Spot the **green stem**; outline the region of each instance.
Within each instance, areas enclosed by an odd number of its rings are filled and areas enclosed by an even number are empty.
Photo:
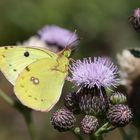
[[[19,111],[21,113],[25,120],[29,133],[32,140],[35,140],[35,137],[33,124],[31,114],[31,110],[21,104],[14,100],[6,94],[1,90],[0,91],[0,97],[7,103],[12,107]]]
[[[101,136],[96,136],[92,134],[91,134],[89,138],[89,140],[102,140],[102,136],[100,135]]]
[[[6,95],[1,89],[0,92],[0,97],[7,103],[11,106],[14,107],[15,103],[15,101],[11,98],[8,96],[7,97],[7,93]]]
[[[28,108],[17,102],[16,101],[14,107],[15,105],[15,107],[22,115],[23,116],[26,123],[26,125],[28,129],[29,135],[30,133],[31,140],[35,140],[36,139],[35,136],[34,128],[31,114],[31,109]]]
[[[102,134],[105,133],[106,133],[114,129],[115,129],[115,127],[111,125],[111,124],[107,122],[108,123],[106,123],[99,128],[94,134],[95,139],[94,137],[94,139],[97,140],[102,140]],[[93,140],[93,138],[89,139],[92,140]]]
[[[36,140],[35,134],[34,127],[31,115],[31,111],[27,113],[23,113],[23,116],[25,120],[26,124],[28,128],[29,133],[32,140]]]
[[[72,132],[77,138],[79,140],[84,140],[84,139],[80,133],[80,129],[81,128],[77,127],[73,129]]]
[[[94,135],[97,137],[101,135],[103,133],[107,131],[107,127],[109,126],[109,123],[106,123],[98,129],[95,133]]]
[[[102,140],[102,134],[105,133],[106,133],[114,129],[114,127],[108,123],[106,123],[100,127],[94,134],[95,135],[92,134],[90,135],[89,140]]]

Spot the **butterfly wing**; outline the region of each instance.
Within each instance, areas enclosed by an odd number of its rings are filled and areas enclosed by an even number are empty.
[[[34,48],[25,47],[17,46],[8,46],[6,47],[0,47],[0,69],[8,80],[14,85],[17,78],[19,74],[25,67],[34,62],[42,58],[52,58],[56,57],[56,53],[55,55],[53,52],[46,50]]]
[[[59,64],[56,60],[54,60],[46,58],[37,61],[29,65],[27,69],[23,69],[25,70],[18,76],[15,86],[14,90],[17,97],[23,104],[35,110],[42,111],[49,111],[57,102],[60,97],[62,90],[63,85],[65,80],[66,74],[67,76],[68,67],[62,67],[60,62]]]

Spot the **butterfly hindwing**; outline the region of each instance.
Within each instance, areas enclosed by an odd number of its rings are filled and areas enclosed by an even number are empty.
[[[49,111],[56,103],[60,97],[62,90],[63,85],[65,80],[66,74],[67,76],[68,69],[67,64],[68,66],[68,61],[63,61],[65,62],[63,63],[58,63],[58,61],[53,59],[44,58],[44,59],[39,60],[31,64],[25,69],[21,72],[16,81],[16,83],[14,89],[16,95],[19,100],[25,105],[33,109],[41,111]],[[65,65],[66,62],[66,67],[63,67],[63,64]]]
[[[27,47],[17,46],[7,46],[5,47],[0,47],[0,68],[2,72],[9,81],[14,85],[16,80],[18,76],[23,70],[25,67],[34,62],[40,59],[45,58],[51,58],[51,59],[56,57],[56,54],[52,52],[47,50]]]

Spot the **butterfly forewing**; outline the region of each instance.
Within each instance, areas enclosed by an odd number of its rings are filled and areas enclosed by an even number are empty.
[[[43,58],[49,58],[54,59],[58,56],[56,54],[45,49],[39,49],[27,47],[17,46],[8,46],[6,47],[0,47],[0,68],[3,73],[8,80],[14,85],[15,85],[15,82],[18,76],[23,70],[24,69],[30,64]]]

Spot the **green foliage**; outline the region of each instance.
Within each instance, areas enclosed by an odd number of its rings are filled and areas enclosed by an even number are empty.
[[[136,46],[139,42],[134,39],[134,31],[130,27],[127,19],[133,10],[139,3],[135,0],[131,2],[127,0],[116,0],[118,1],[107,0],[106,2],[102,0],[69,0],[10,0],[6,0],[4,1],[0,1],[0,15],[1,19],[0,26],[0,44],[2,45],[15,44],[19,41],[25,40],[30,36],[36,33],[38,29],[47,24],[55,24],[73,30],[77,29],[79,34],[80,38],[82,38],[81,43],[83,47],[82,47],[81,55],[84,56],[90,55],[97,54],[112,55],[116,48],[129,47]],[[85,49],[87,53],[85,55]]]

